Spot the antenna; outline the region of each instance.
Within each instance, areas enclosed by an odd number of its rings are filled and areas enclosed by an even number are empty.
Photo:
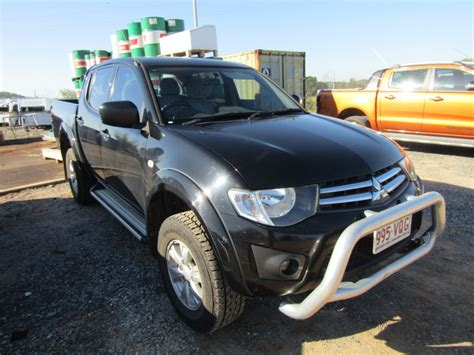
[[[197,6],[197,0],[193,0],[193,6],[194,22],[194,27],[196,28],[198,27],[198,23]]]
[[[375,56],[383,63],[385,67],[389,67],[389,65],[387,61],[385,59],[379,52],[376,48],[372,48],[372,51]]]

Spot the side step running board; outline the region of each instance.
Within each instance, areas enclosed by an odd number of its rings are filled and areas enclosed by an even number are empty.
[[[142,240],[146,238],[146,230],[145,221],[138,211],[129,206],[125,203],[115,193],[98,184],[92,188],[90,192],[93,197],[106,209],[125,227],[138,239]]]

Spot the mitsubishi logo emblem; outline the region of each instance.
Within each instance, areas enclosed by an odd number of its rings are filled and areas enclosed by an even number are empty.
[[[385,198],[389,196],[389,194],[385,191],[383,187],[377,179],[373,177],[372,180],[372,201],[377,201]]]

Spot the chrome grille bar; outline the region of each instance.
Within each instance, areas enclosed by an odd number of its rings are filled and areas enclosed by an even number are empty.
[[[394,167],[394,168],[378,176],[376,176],[376,179],[381,183],[385,182],[386,181],[400,173],[401,169],[400,167]]]
[[[385,185],[384,186],[384,190],[388,193],[392,192],[393,191],[404,182],[406,178],[405,175],[400,175]]]
[[[365,178],[366,180],[359,181],[351,183],[343,183],[339,185],[333,183],[321,186],[319,192],[319,205],[325,208],[331,208],[332,205],[336,208],[355,206],[360,206],[360,204],[376,202],[384,198],[402,185],[408,179],[399,165],[395,165],[374,173],[371,178],[363,177],[357,178],[360,180]],[[385,193],[385,197],[379,197]],[[346,206],[341,206],[345,204],[349,204]]]
[[[326,194],[352,190],[363,188],[370,187],[372,186],[372,182],[371,180],[367,180],[365,181],[343,185],[339,185],[323,188],[320,189],[320,194]]]
[[[357,194],[336,197],[324,198],[320,198],[319,203],[319,205],[328,205],[339,204],[355,202],[363,201],[372,199],[372,193],[368,192]]]

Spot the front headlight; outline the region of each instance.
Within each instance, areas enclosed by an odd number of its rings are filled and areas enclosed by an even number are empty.
[[[229,189],[228,194],[229,198],[235,210],[240,216],[262,224],[274,226],[286,226],[294,224],[312,215],[316,212],[317,202],[317,186],[306,186],[308,187],[290,188],[278,188],[265,190],[253,191],[237,189]]]
[[[413,163],[409,157],[408,156],[404,156],[406,157],[400,162],[400,165],[407,175],[411,181],[417,181],[417,177]]]

